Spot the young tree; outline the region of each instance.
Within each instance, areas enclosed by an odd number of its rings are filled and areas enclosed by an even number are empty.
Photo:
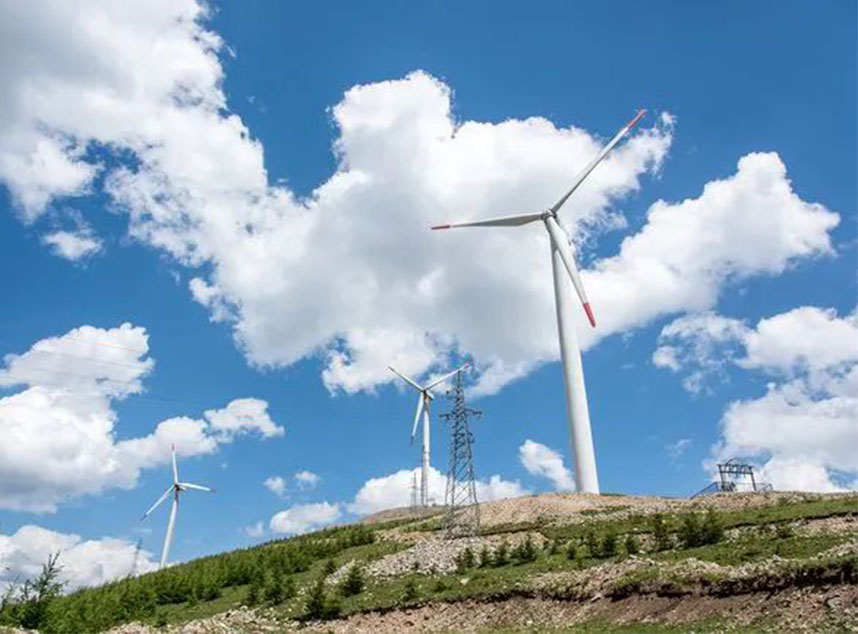
[[[600,558],[601,552],[600,545],[596,535],[593,530],[588,530],[585,536],[585,541],[590,558]]]
[[[617,535],[612,531],[608,531],[603,537],[601,545],[601,558],[609,558],[614,557],[617,553]]]
[[[664,521],[664,516],[660,513],[653,515],[651,521],[651,526],[657,552],[672,549],[672,539]]]
[[[413,579],[410,579],[406,582],[403,597],[403,602],[409,602],[413,601],[417,599],[419,595],[417,586]]]
[[[624,543],[625,549],[628,555],[637,555],[640,551],[638,541],[635,535],[629,532],[626,537]]]
[[[692,548],[698,546],[702,543],[702,528],[697,514],[693,512],[684,516],[682,524],[679,531],[679,538],[681,543],[684,548]]]
[[[326,561],[325,566],[323,570],[325,577],[333,573],[337,570],[337,565],[335,561],[331,558]]]
[[[53,601],[60,595],[64,584],[58,581],[62,568],[58,563],[60,552],[48,556],[47,562],[42,565],[41,573],[34,581],[25,581],[22,591],[20,610],[20,625],[26,629],[37,629],[42,626],[46,618],[48,609]]]
[[[578,553],[576,542],[574,540],[570,540],[566,548],[566,558],[571,561],[576,560]]]
[[[701,544],[714,544],[723,540],[725,532],[720,518],[715,509],[710,507],[707,511],[701,529]]]
[[[347,597],[357,595],[363,591],[365,583],[362,567],[355,561],[350,567],[345,577],[340,585],[340,592],[342,596]]]
[[[312,619],[320,619],[325,615],[326,599],[324,577],[320,577],[308,592],[305,602],[305,617]]]
[[[508,563],[508,556],[509,548],[507,542],[503,541],[495,550],[493,558],[493,565],[497,567],[503,566]]]
[[[483,568],[487,567],[491,565],[491,554],[489,550],[485,545],[480,551],[479,562],[479,567]]]

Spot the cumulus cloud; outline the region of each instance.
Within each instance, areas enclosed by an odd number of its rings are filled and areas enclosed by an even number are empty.
[[[360,515],[365,515],[392,508],[407,507],[410,503],[411,489],[415,476],[419,483],[420,469],[401,470],[391,474],[370,479],[361,486],[354,499],[347,507],[350,512]],[[524,495],[530,493],[516,481],[504,480],[500,475],[494,475],[486,480],[477,480],[476,485],[477,499],[482,502]],[[433,467],[429,468],[429,498],[435,504],[443,504],[446,490],[446,476]]]
[[[519,448],[519,460],[526,470],[532,475],[548,479],[557,491],[572,491],[576,488],[573,474],[564,464],[561,454],[542,444],[527,439]]]
[[[855,312],[841,318],[834,310],[805,306],[760,320],[753,328],[740,321],[712,315],[682,318],[662,330],[662,346],[671,348],[676,365],[660,364],[677,372],[690,372],[692,376],[713,366],[722,367],[728,364],[770,377],[764,396],[730,402],[722,418],[722,438],[713,451],[713,460],[737,456],[756,456],[764,460],[761,471],[776,487],[803,490],[836,490],[858,475],[858,317]],[[729,356],[722,353],[723,345],[734,350]]]
[[[336,172],[301,201],[285,186],[269,184],[261,144],[228,108],[222,88],[221,39],[205,26],[205,6],[193,0],[115,3],[92,0],[0,8],[0,22],[16,23],[15,36],[2,40],[0,131],[0,177],[12,193],[26,222],[36,222],[51,201],[102,186],[114,209],[128,215],[130,236],[164,251],[196,271],[189,291],[217,320],[231,322],[237,342],[252,365],[283,367],[323,351],[322,379],[329,389],[354,393],[393,380],[384,367],[392,359],[413,375],[445,365],[451,353],[472,356],[478,373],[474,393],[488,394],[558,356],[548,246],[541,227],[434,235],[426,228],[460,214],[470,217],[539,210],[553,203],[603,142],[595,132],[572,126],[562,128],[541,117],[490,123],[453,118],[450,87],[425,73],[350,88],[331,111],[337,134],[333,146],[339,163]],[[594,262],[582,275],[600,320],[599,330],[583,330],[583,346],[645,324],[662,315],[710,309],[729,282],[755,275],[776,275],[798,259],[831,253],[828,232],[838,223],[837,215],[794,194],[781,159],[775,153],[753,153],[740,158],[736,174],[707,184],[698,198],[653,204],[642,229],[624,240],[618,254]],[[620,147],[570,200],[562,219],[585,253],[601,233],[626,226],[616,207],[664,164],[676,119],[665,114]],[[117,161],[102,165],[93,149],[110,152]],[[520,323],[545,324],[523,332]]]
[[[45,245],[49,245],[53,253],[58,256],[71,261],[77,261],[93,255],[101,251],[103,247],[102,241],[91,233],[91,231],[84,230],[72,231],[62,230],[47,234],[42,239]]]
[[[287,489],[285,480],[279,476],[273,476],[268,478],[263,482],[263,486],[279,497],[284,497]]]
[[[300,489],[311,489],[316,487],[321,481],[321,476],[307,470],[303,470],[294,474],[293,478]]]
[[[0,535],[0,585],[6,586],[13,582],[35,578],[50,555],[59,553],[58,563],[61,567],[60,579],[70,591],[80,587],[97,585],[128,576],[134,572],[141,574],[157,569],[157,564],[149,551],[142,549],[138,552],[137,545],[122,539],[108,537],[97,539],[85,540],[79,535],[56,532],[36,525],[24,525],[11,535]]]
[[[262,521],[258,521],[258,522],[252,525],[246,526],[244,530],[247,536],[253,539],[258,539],[264,535],[265,529]]]
[[[0,398],[0,434],[6,441],[0,444],[0,508],[52,513],[62,501],[112,488],[131,488],[136,484],[141,469],[164,464],[169,458],[171,444],[181,457],[213,453],[220,443],[229,442],[237,435],[255,433],[263,437],[281,434],[268,416],[266,402],[253,399],[232,400],[224,409],[206,411],[202,419],[180,416],[159,422],[148,436],[117,440],[117,403],[143,391],[143,381],[156,365],[149,355],[148,336],[144,328],[127,323],[108,330],[84,325],[63,335],[40,340],[24,353],[6,355],[0,373],[0,386],[14,391]]]
[[[342,511],[339,504],[330,504],[326,502],[307,504],[298,504],[276,514],[270,519],[269,526],[270,530],[275,533],[291,535],[306,533],[332,523],[341,517]]]

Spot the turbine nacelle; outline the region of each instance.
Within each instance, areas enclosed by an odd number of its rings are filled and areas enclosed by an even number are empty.
[[[483,220],[461,222],[432,226],[431,230],[441,230],[464,227],[504,227],[520,226],[538,221],[543,222],[549,234],[553,249],[557,250],[578,295],[591,326],[596,327],[596,320],[579,275],[572,248],[572,243],[568,235],[557,220],[559,210],[595,168],[609,153],[613,148],[637,123],[645,115],[645,110],[639,110],[635,116],[630,120],[600,152],[575,178],[570,188],[554,205],[542,212],[500,217]]]

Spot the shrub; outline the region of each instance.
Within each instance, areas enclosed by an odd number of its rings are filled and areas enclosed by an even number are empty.
[[[595,533],[591,530],[588,530],[585,536],[585,541],[589,555],[593,558],[599,558],[601,553],[598,540]]]
[[[313,585],[308,592],[305,602],[305,616],[310,619],[320,619],[325,615],[326,607],[326,598],[324,578],[320,577]]]
[[[340,593],[345,597],[353,596],[361,593],[365,586],[364,576],[362,567],[355,562],[349,569],[347,574],[340,585]]]
[[[495,550],[493,558],[493,565],[497,567],[506,565],[509,561],[508,557],[509,549],[507,542],[503,541]]]
[[[794,536],[794,531],[789,524],[783,523],[785,524],[779,524],[776,528],[776,536],[780,539],[784,539],[789,538]]]
[[[692,548],[702,544],[703,534],[703,530],[697,513],[689,513],[684,516],[679,532],[679,539],[683,548]]]
[[[491,565],[491,554],[487,547],[484,545],[480,552],[479,559],[479,567],[483,568],[487,567]]]
[[[332,558],[327,560],[323,569],[324,575],[327,576],[333,573],[337,570],[337,564]]]
[[[417,586],[413,579],[410,579],[406,582],[403,597],[403,601],[408,602],[413,601],[417,599],[419,595],[418,591]]]
[[[438,579],[435,583],[433,587],[433,591],[437,593],[447,591],[449,587],[446,582],[442,579]]]
[[[637,555],[640,551],[638,541],[634,534],[629,533],[626,537],[624,541],[625,550],[628,555]]]
[[[518,559],[523,563],[534,561],[537,559],[538,555],[537,551],[529,534],[519,546],[518,551]]]
[[[713,508],[709,508],[705,516],[701,530],[701,537],[700,535],[701,544],[714,544],[723,540],[725,533],[723,524],[717,512]]]
[[[603,537],[601,545],[601,558],[609,558],[614,557],[617,553],[617,535],[612,531],[608,531]]]
[[[578,552],[576,544],[574,540],[571,540],[568,544],[566,550],[566,556],[568,560],[576,560]]]
[[[672,540],[665,524],[663,515],[659,513],[652,515],[651,526],[656,549],[658,551],[664,551],[672,548]]]

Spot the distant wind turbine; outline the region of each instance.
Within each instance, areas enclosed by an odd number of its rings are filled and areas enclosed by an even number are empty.
[[[558,211],[594,169],[646,113],[641,109],[575,178],[570,189],[551,207],[542,212],[433,226],[433,231],[461,227],[512,227],[542,221],[549,234],[552,252],[553,277],[561,354],[566,391],[566,398],[578,490],[590,493],[599,493],[599,487],[588,406],[580,352],[571,311],[572,299],[570,280],[582,304],[590,324],[595,327],[595,318],[578,273],[570,238],[557,220]],[[568,277],[563,274],[564,267]]]
[[[435,398],[430,390],[465,368],[468,364],[464,364],[459,368],[446,374],[425,386],[420,385],[410,378],[389,365],[389,369],[404,381],[419,392],[417,406],[411,434],[411,442],[413,443],[421,416],[423,416],[422,439],[422,460],[421,469],[420,500],[421,506],[428,506],[429,502],[428,487],[428,482],[430,462],[430,403]]]
[[[171,450],[173,483],[155,503],[141,516],[141,521],[148,516],[172,494],[173,498],[160,564],[160,568],[163,568],[166,564],[172,540],[177,513],[180,495],[183,492],[192,489],[210,492],[214,489],[200,485],[179,481],[177,467],[175,449],[175,445],[173,445]]]

